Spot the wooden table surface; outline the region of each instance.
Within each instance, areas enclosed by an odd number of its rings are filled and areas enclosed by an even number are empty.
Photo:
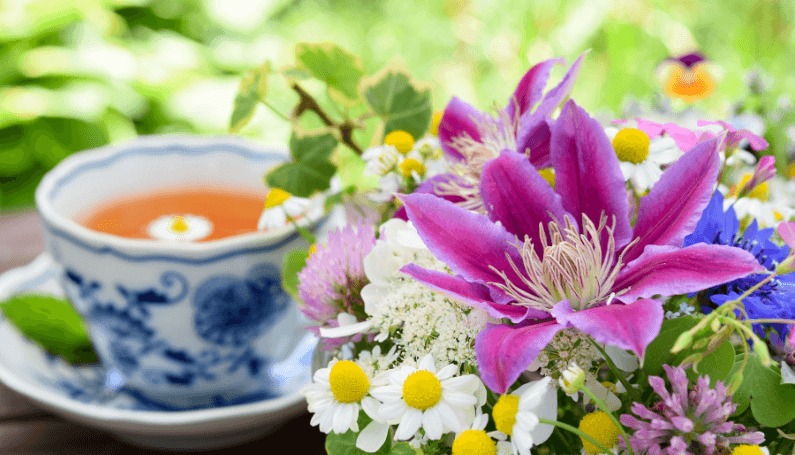
[[[39,409],[24,397],[10,390],[0,383],[0,454],[35,455],[66,454],[94,455],[161,454],[166,452],[144,449],[117,441],[107,433],[70,422]],[[0,273],[27,264],[44,250],[41,222],[35,210],[22,210],[13,212],[0,212]],[[247,449],[255,453],[323,454],[324,435],[315,427],[310,426],[310,414],[305,414],[286,423],[275,432],[259,440],[232,448],[202,452],[212,454],[238,454]]]

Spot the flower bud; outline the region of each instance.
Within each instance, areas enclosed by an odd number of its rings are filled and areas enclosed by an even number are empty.
[[[575,364],[571,364],[567,369],[563,371],[559,381],[560,387],[568,394],[573,394],[580,390],[580,388],[584,385],[585,379],[585,371]]]
[[[678,337],[674,345],[671,350],[671,353],[676,353],[686,348],[692,344],[693,340],[693,336],[689,331],[685,331]]]
[[[768,349],[764,342],[759,338],[755,336],[753,339],[754,344],[753,346],[753,350],[759,358],[759,359],[765,367],[769,367],[772,362]]]

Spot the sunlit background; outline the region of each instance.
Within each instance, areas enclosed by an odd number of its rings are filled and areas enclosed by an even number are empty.
[[[681,101],[665,99],[654,72],[665,58],[699,50],[712,62],[718,83],[714,93],[692,107],[719,119],[745,111],[761,115],[765,122],[765,136],[779,153],[789,153],[795,139],[792,99],[795,95],[795,2],[767,0],[589,0],[487,1],[367,0],[0,0],[0,207],[5,210],[32,206],[34,188],[44,173],[69,153],[145,134],[183,133],[226,134],[233,102],[242,74],[269,59],[276,68],[293,64],[295,43],[331,41],[360,56],[368,73],[373,73],[399,54],[417,79],[432,85],[434,110],[442,110],[453,94],[483,109],[505,104],[517,81],[534,62],[561,55],[570,63],[584,50],[591,48],[572,96],[602,121],[655,109],[687,109]],[[240,134],[268,144],[286,144],[290,126],[267,109],[258,109],[255,118]],[[288,111],[292,95],[275,84],[270,91],[274,105]],[[552,75],[562,76],[563,65]]]

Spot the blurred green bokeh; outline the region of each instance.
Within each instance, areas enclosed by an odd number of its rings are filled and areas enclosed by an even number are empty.
[[[619,116],[631,101],[650,102],[659,89],[653,73],[664,58],[699,49],[721,69],[722,77],[715,93],[697,106],[715,117],[724,117],[736,110],[734,103],[749,96],[748,72],[760,73],[769,86],[744,108],[764,114],[769,121],[766,135],[774,147],[791,148],[791,98],[795,92],[795,2],[768,0],[591,0],[483,1],[357,0],[351,1],[301,0],[0,0],[0,209],[24,208],[33,205],[33,191],[44,173],[68,154],[143,134],[186,133],[225,134],[241,74],[270,60],[276,69],[294,63],[294,43],[332,41],[361,57],[369,74],[399,55],[417,78],[432,85],[434,109],[441,110],[453,94],[482,108],[504,103],[527,68],[541,60],[561,55],[570,62],[585,49],[591,49],[572,96],[604,121]],[[285,145],[290,126],[268,110],[260,109],[242,134],[267,144]],[[293,94],[274,83],[268,98],[285,113],[294,101]],[[559,67],[552,77],[560,77],[565,67]]]

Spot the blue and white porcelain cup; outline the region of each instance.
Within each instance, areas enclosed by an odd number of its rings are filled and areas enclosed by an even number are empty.
[[[280,287],[283,256],[293,249],[309,247],[291,225],[274,232],[257,232],[200,243],[187,243],[124,238],[91,230],[75,222],[75,216],[114,196],[171,186],[232,185],[260,190],[265,172],[290,158],[285,151],[264,148],[235,137],[162,136],[141,138],[125,144],[81,152],[68,157],[45,176],[36,191],[36,203],[44,226],[46,249],[63,269],[62,283],[69,298],[86,321],[94,347],[107,370],[108,386],[134,395],[166,409],[185,409],[248,402],[281,394],[282,385],[269,366],[286,359],[306,335],[303,320],[290,296]],[[311,230],[320,231],[328,227],[322,217],[322,200],[313,200],[321,209],[312,209],[306,218]]]

